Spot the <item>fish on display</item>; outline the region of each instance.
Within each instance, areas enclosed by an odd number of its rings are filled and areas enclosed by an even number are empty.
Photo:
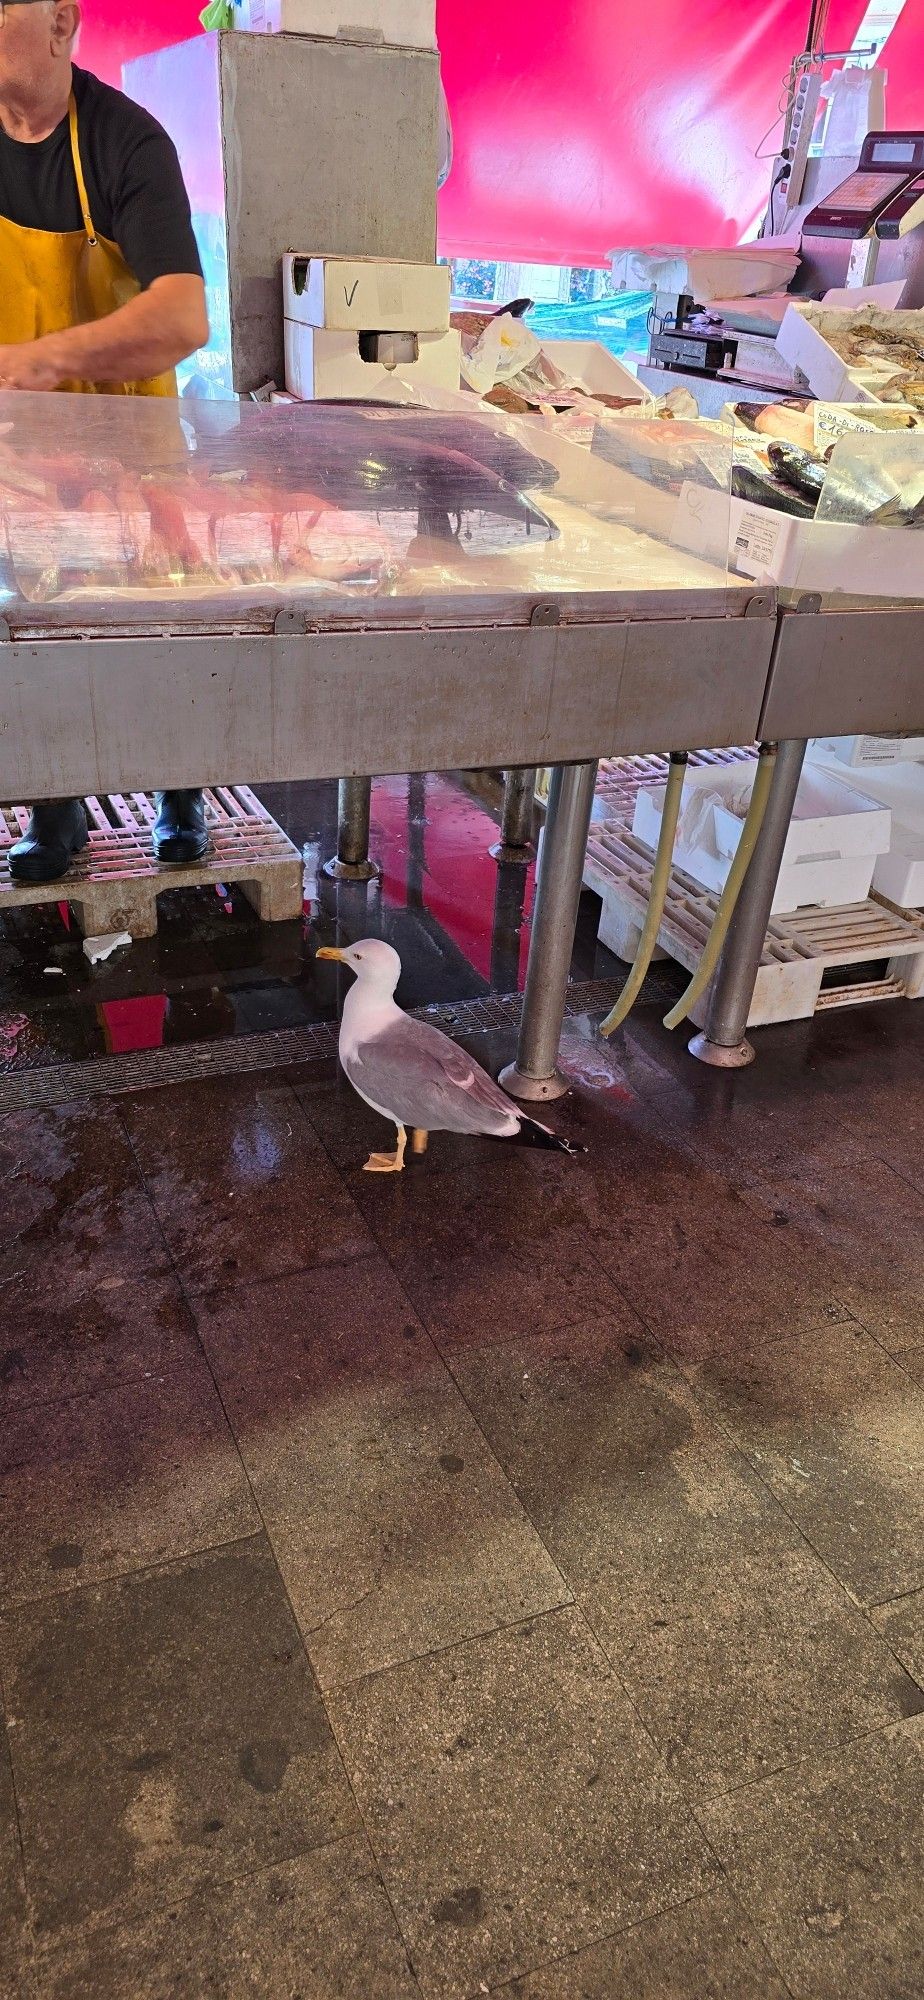
[[[828,469],[825,460],[814,453],[791,443],[774,440],[767,446],[767,456],[773,472],[781,479],[809,499],[817,501],[824,484]]]
[[[791,487],[783,484],[770,474],[759,471],[751,465],[735,464],[732,469],[731,492],[734,497],[804,519],[814,519],[816,503],[805,498]]]
[[[862,456],[855,451],[845,452],[844,441],[840,440],[831,460],[826,480],[824,513],[826,519],[859,525],[876,521],[881,525],[904,525],[902,517],[911,502],[903,500],[903,486],[880,460]]]
[[[924,528],[924,473],[900,489],[894,497],[886,501],[868,517],[872,525]]]
[[[508,485],[521,492],[549,490],[559,482],[558,468],[526,447],[516,438],[495,423],[453,412],[428,413],[410,409],[401,411],[401,431],[403,435],[420,439],[428,448],[437,444],[457,451],[485,466]],[[365,411],[365,418],[376,417],[377,412]]]
[[[500,543],[531,538],[556,540],[559,530],[529,495],[555,483],[557,470],[498,426],[449,413],[306,403],[291,408],[287,425],[267,424],[259,478],[285,490],[308,487],[328,506],[361,513],[417,514],[428,539]],[[211,478],[239,470],[244,456],[240,428],[202,437],[199,454]],[[258,423],[247,426],[247,458],[253,460]],[[500,522],[507,531],[498,537]]]
[[[436,440],[382,425],[380,434],[370,437],[367,425],[359,437],[345,438],[328,432],[311,470],[312,480],[329,500],[339,507],[386,512],[417,510],[426,533],[441,539],[457,539],[462,517],[485,516],[510,522],[521,533],[555,540],[559,530],[523,490],[507,481],[481,461]]]
[[[809,449],[814,441],[813,420],[806,402],[795,399],[767,403],[739,403],[732,406],[732,412],[737,426],[760,436],[781,439]]]

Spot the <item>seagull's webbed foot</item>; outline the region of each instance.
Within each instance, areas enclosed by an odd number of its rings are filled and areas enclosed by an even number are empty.
[[[381,1173],[398,1173],[404,1169],[404,1158],[407,1141],[407,1136],[404,1126],[398,1128],[398,1139],[396,1151],[393,1155],[373,1152],[365,1164],[363,1171]]]

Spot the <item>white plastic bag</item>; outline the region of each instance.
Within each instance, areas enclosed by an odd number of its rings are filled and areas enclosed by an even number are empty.
[[[701,846],[715,855],[717,851],[715,837],[715,808],[720,807],[725,803],[718,792],[693,787],[683,802],[679,816],[674,850],[691,850]]]
[[[849,64],[832,74],[825,86],[825,96],[828,108],[821,151],[826,158],[849,158],[859,155],[865,137],[870,130],[878,130],[884,123],[884,72]]]
[[[464,381],[479,395],[485,395],[499,383],[508,383],[540,354],[540,342],[521,318],[505,313],[491,319],[469,352],[463,350],[461,368]]]

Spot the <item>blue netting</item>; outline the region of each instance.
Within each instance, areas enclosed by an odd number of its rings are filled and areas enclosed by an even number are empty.
[[[540,338],[596,340],[621,360],[628,351],[647,350],[647,320],[652,304],[651,292],[622,293],[609,297],[582,302],[537,304],[527,315],[527,322]]]

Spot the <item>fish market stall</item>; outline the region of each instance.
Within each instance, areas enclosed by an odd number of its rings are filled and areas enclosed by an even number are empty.
[[[202,784],[485,766],[570,765],[547,831],[545,886],[565,885],[555,907],[556,964],[544,985],[557,1041],[597,756],[652,746],[748,741],[758,725],[774,632],[774,595],[673,544],[666,530],[675,497],[524,420],[379,408],[231,405],[19,395],[0,402],[0,788],[6,797],[32,798]],[[723,463],[715,454],[702,475],[714,489]]]
[[[745,1038],[807,738],[856,731],[899,735],[920,730],[923,696],[920,669],[924,624],[924,432],[916,409],[897,403],[872,410],[789,399],[727,412],[727,422],[640,424],[600,413],[591,450],[614,468],[652,531],[740,574],[778,588],[781,618],[757,737],[779,747],[766,820],[714,982],[694,1017],[707,1027],[693,1045],[695,1054],[731,1065],[754,1055]],[[611,943],[624,956],[612,927],[636,937],[637,902],[623,890],[625,852],[607,866],[605,856],[586,878],[604,896]],[[907,951],[901,919],[876,925],[877,908],[870,905],[864,938],[887,943],[890,935]],[[854,949],[858,920],[846,924],[844,963],[875,958],[873,949]],[[880,989],[891,996],[910,991],[906,978],[885,976]],[[731,500],[720,492],[731,438]]]
[[[797,521],[800,546],[794,567],[802,586],[781,591],[779,626],[758,733],[781,744],[770,799],[752,863],[711,992],[703,1033],[695,1038],[692,1051],[705,1061],[732,1068],[753,1058],[744,1030],[809,739],[852,735],[912,737],[924,730],[924,455],[924,429],[847,429],[827,453],[811,517]]]

